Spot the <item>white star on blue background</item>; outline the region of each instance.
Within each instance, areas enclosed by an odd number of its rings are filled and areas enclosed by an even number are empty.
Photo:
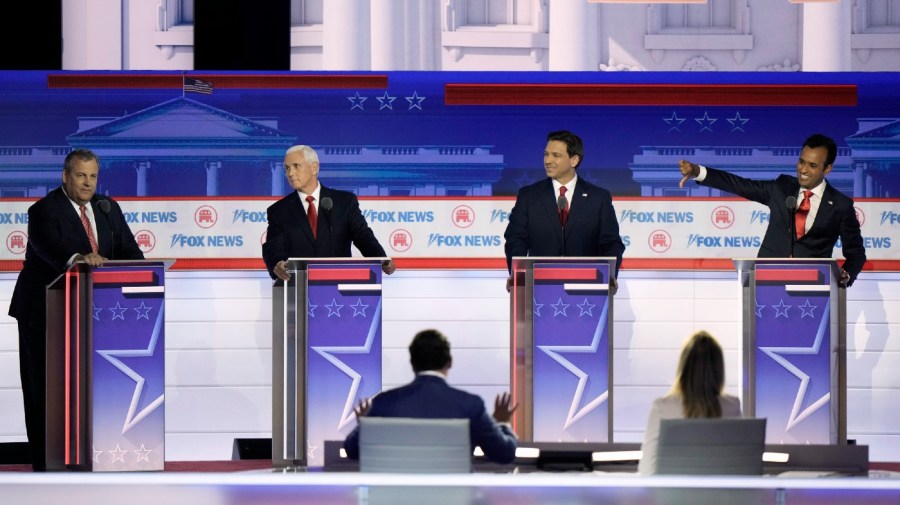
[[[138,412],[137,409],[146,379],[121,361],[118,357],[150,357],[154,355],[156,347],[162,328],[163,315],[164,309],[160,308],[147,348],[141,349],[97,350],[98,354],[135,382],[134,389],[131,402],[123,424],[122,434],[124,434],[136,425],[164,402],[164,392]]]
[[[366,317],[366,309],[370,306],[362,303],[361,298],[359,298],[357,302],[351,306],[354,312],[354,317],[359,316]]]
[[[607,400],[609,393],[608,389],[587,403],[581,409],[577,409],[581,402],[589,375],[561,355],[561,353],[583,353],[596,354],[602,338],[602,331],[606,327],[608,311],[608,302],[603,308],[591,344],[584,346],[550,345],[537,347],[570,372],[578,379],[578,384],[574,393],[566,419],[564,429],[568,429],[572,425]]]
[[[364,343],[360,346],[313,346],[312,350],[320,355],[351,379],[351,385],[348,392],[340,421],[337,426],[337,430],[341,429],[354,419],[353,402],[356,397],[362,377],[359,373],[338,358],[333,354],[368,354],[371,350],[381,316],[381,300],[379,300],[375,308],[372,320]],[[312,455],[310,448],[310,458]]]
[[[814,342],[810,347],[766,347],[760,346],[759,350],[766,354],[800,380],[800,383],[785,430],[788,431],[817,410],[828,403],[830,399],[830,392],[826,393],[802,411],[800,410],[810,379],[809,375],[802,371],[797,366],[785,359],[783,355],[814,355],[818,354],[826,333],[828,318],[823,317],[818,328]]]
[[[560,297],[557,303],[551,305],[554,309],[554,317],[561,314],[565,317],[567,317],[566,311],[570,304],[564,304]]]
[[[340,309],[344,306],[341,304],[337,304],[334,298],[331,304],[325,306],[328,310],[328,317],[335,315],[340,318]]]
[[[771,306],[776,310],[776,318],[782,316],[786,318],[788,317],[787,310],[792,306],[785,304],[783,299],[781,299],[778,305]]]

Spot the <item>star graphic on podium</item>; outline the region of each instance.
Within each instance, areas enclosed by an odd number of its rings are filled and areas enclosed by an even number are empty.
[[[128,307],[122,307],[120,303],[117,301],[115,306],[108,309],[113,312],[112,320],[119,319],[125,320],[124,314]]]
[[[127,452],[126,450],[121,449],[118,443],[114,450],[107,451],[113,456],[111,462],[119,461],[124,463],[124,457]]]
[[[100,319],[100,313],[103,309],[94,305],[93,308],[94,313],[93,316],[95,320],[99,321]]]
[[[565,317],[567,317],[566,311],[570,304],[564,304],[560,297],[557,303],[551,305],[554,309],[554,317],[561,314]]]
[[[103,452],[103,451],[95,449],[97,448],[93,446],[92,445],[93,457],[93,462],[97,464],[98,464],[100,463],[99,459]]]
[[[149,463],[149,456],[152,450],[146,449],[143,443],[140,448],[133,451],[137,456],[136,462],[144,461]]]
[[[337,317],[341,317],[340,310],[344,305],[340,304],[337,304],[336,299],[333,299],[332,303],[324,306],[328,309],[328,317],[330,317],[335,314]]]
[[[803,305],[799,305],[798,307],[802,312],[801,318],[809,316],[809,317],[814,318],[814,310],[818,307],[811,304],[808,298]]]
[[[157,343],[161,335],[164,309],[160,308],[147,349],[98,350],[97,353],[116,368],[135,382],[132,398],[123,425],[122,434],[127,432],[158,407],[164,403],[164,392],[138,412],[138,407],[146,379],[120,360],[119,357],[152,357],[156,350]]]
[[[351,385],[348,391],[341,417],[336,430],[339,430],[355,419],[355,414],[353,410],[353,402],[356,397],[362,377],[358,372],[336,357],[335,354],[369,354],[371,350],[378,328],[378,323],[381,318],[382,303],[380,299],[375,307],[372,320],[363,344],[359,346],[312,346],[311,349],[333,365],[351,379]]]
[[[606,325],[608,313],[608,302],[603,308],[590,345],[581,346],[555,345],[543,345],[537,347],[570,372],[579,380],[572,399],[563,429],[567,429],[607,400],[609,393],[608,389],[587,403],[579,409],[579,405],[581,405],[589,375],[565,358],[562,354],[569,353],[579,353],[596,354],[602,339],[602,332]]]
[[[311,317],[315,317],[314,312],[314,311],[318,306],[319,305],[309,303],[308,306],[308,315]]]
[[[811,378],[798,367],[786,359],[784,355],[818,355],[826,333],[828,318],[823,317],[818,328],[813,344],[808,347],[766,347],[760,346],[759,349],[801,381],[799,385],[785,431],[791,429],[824,405],[830,400],[830,391],[824,394],[805,409],[801,411],[801,407]],[[826,313],[828,308],[826,303]]]
[[[588,316],[592,317],[592,310],[597,306],[593,304],[590,304],[586,297],[582,303],[577,305],[580,310],[580,316],[588,315]]]
[[[536,317],[541,317],[541,315],[540,311],[544,304],[538,303],[533,297],[533,311]]]
[[[758,318],[763,318],[762,311],[766,306],[767,305],[761,305],[754,301],[756,308],[755,313],[756,311],[756,317]]]
[[[771,306],[776,310],[776,318],[783,316],[787,319],[789,317],[787,311],[792,306],[785,304],[783,299],[781,299],[778,305]]]
[[[142,299],[140,306],[134,309],[138,314],[136,319],[145,319],[149,320],[149,312],[154,307],[149,307],[145,305]]]
[[[362,303],[361,298],[359,298],[357,302],[351,306],[354,312],[354,317],[359,316],[366,317],[366,309],[370,306]]]

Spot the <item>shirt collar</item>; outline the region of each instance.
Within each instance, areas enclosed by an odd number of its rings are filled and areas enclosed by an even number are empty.
[[[431,376],[440,378],[446,381],[447,377],[446,375],[437,370],[429,370],[427,371],[423,371],[416,373],[417,377],[420,376]]]
[[[567,187],[567,194],[573,194],[578,178],[576,173],[575,176],[568,183],[564,185],[560,183],[555,179],[551,179],[554,191],[554,194],[559,194],[559,188],[563,186]]]

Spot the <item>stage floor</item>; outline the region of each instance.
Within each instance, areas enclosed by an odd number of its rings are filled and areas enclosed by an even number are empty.
[[[0,495],[5,505],[91,505],[114,502],[136,505],[262,505],[275,504],[374,505],[419,504],[423,505],[504,504],[528,505],[561,504],[720,504],[801,505],[856,504],[876,505],[900,503],[900,473],[873,470],[868,477],[827,477],[814,475],[749,477],[686,477],[670,476],[640,477],[633,474],[610,473],[444,474],[431,475],[304,472],[287,472],[263,469],[234,472],[68,473],[0,472]]]

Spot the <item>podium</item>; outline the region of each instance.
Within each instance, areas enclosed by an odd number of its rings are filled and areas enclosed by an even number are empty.
[[[286,262],[291,278],[288,282],[277,280],[273,287],[273,306],[272,449],[273,465],[278,468],[301,468],[324,465],[324,440],[343,440],[355,425],[354,407],[359,399],[372,397],[382,389],[382,313],[381,264],[388,258],[291,258]]]
[[[91,267],[84,263],[76,263],[47,287],[47,318],[46,461],[48,470],[106,471],[110,472],[163,470],[165,458],[165,428],[164,405],[165,383],[165,271],[175,262],[171,260],[134,261],[107,261],[102,267]]]
[[[598,257],[514,257],[512,261],[511,322],[511,396],[519,406],[514,414],[513,425],[521,440],[540,442],[612,442],[612,368],[613,297],[609,291],[609,278],[615,274],[616,258]]]
[[[733,260],[742,286],[742,314],[743,326],[741,385],[744,416],[768,418],[766,442],[770,444],[846,444],[846,290],[839,287],[840,270],[835,259],[751,258]]]

